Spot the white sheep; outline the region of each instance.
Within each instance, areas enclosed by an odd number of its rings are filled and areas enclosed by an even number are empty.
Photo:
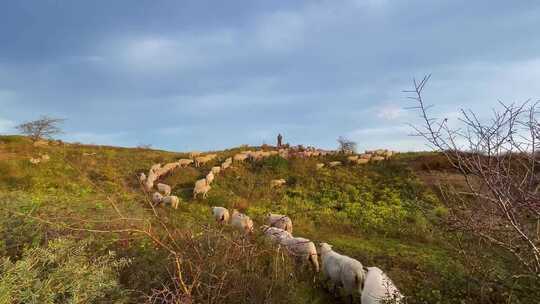
[[[368,267],[362,292],[361,299],[361,304],[399,303],[403,303],[404,297],[399,290],[387,275],[380,269],[376,267]]]
[[[154,192],[152,196],[152,201],[154,204],[158,204],[162,202],[163,196],[162,194],[158,192]]]
[[[269,238],[272,242],[277,244],[281,244],[281,241],[285,238],[290,238],[294,237],[287,231],[276,227],[272,227],[267,225],[262,225],[260,228],[264,235]]]
[[[278,187],[283,185],[286,184],[286,180],[284,179],[274,179],[276,180],[271,180],[270,184],[272,188],[273,187]]]
[[[268,213],[265,218],[267,225],[271,226],[272,227],[276,227],[284,230],[292,234],[293,230],[292,220],[287,216],[285,215]]]
[[[145,191],[151,191],[154,186],[154,182],[158,179],[158,175],[152,170],[150,170],[148,175],[144,184],[144,187]]]
[[[352,156],[348,156],[347,159],[348,161],[352,162],[356,161],[359,157],[358,155],[350,155]]]
[[[206,176],[206,178],[205,176],[208,185],[210,185],[213,181],[215,177],[212,171],[210,171]]]
[[[171,194],[171,188],[170,186],[163,183],[158,183],[156,186],[157,190],[163,194],[165,196],[167,196]]]
[[[200,166],[205,164],[211,160],[212,158],[208,156],[200,156],[195,158],[195,165],[196,167],[200,167]]]
[[[201,155],[201,152],[197,151],[193,151],[189,153],[189,157],[192,158],[193,158],[197,157]]]
[[[239,161],[241,162],[247,159],[248,158],[248,154],[240,153],[233,156],[233,158],[234,161]]]
[[[194,162],[193,159],[179,159],[177,162],[180,167],[184,167],[188,166]]]
[[[215,175],[219,174],[221,171],[221,167],[219,166],[215,166],[211,168],[212,173]]]
[[[316,165],[316,169],[318,169],[318,170],[323,168],[325,165],[324,163],[317,163]]]
[[[228,209],[227,209],[223,207],[218,207],[214,206],[216,207],[212,207],[212,213],[217,222],[223,224],[228,222],[230,217]]]
[[[168,196],[163,197],[162,202],[165,204],[170,204],[174,209],[178,209],[179,203],[179,198],[176,196],[172,195],[168,195]]]
[[[328,163],[329,167],[334,167],[342,165],[343,164],[339,161],[333,161]]]
[[[365,271],[363,266],[359,261],[344,255],[342,255],[332,250],[332,246],[326,243],[320,243],[320,251],[323,273],[325,277],[330,279],[334,286],[342,286],[345,295],[350,297],[352,302],[352,297],[356,295],[360,296],[362,292],[362,288],[365,278]]]
[[[231,165],[232,161],[227,161],[227,160],[221,164],[221,170],[225,170],[229,168]]]
[[[158,164],[155,164],[151,166],[150,171],[154,171],[154,172],[161,168],[161,164],[160,163],[156,163]]]
[[[377,162],[385,160],[385,157],[381,156],[374,156],[369,160],[376,162]]]
[[[253,221],[247,215],[240,213],[235,209],[234,208],[231,216],[231,220],[230,225],[242,231],[247,234],[247,233],[251,233],[253,230]]]
[[[356,160],[356,164],[360,164],[359,165],[363,164],[367,164],[369,161],[369,159],[364,158],[360,158]]]
[[[138,179],[140,183],[144,183],[146,180],[146,174],[142,172],[138,175]]]
[[[202,193],[203,197],[203,199],[207,197],[207,192],[211,189],[210,185],[207,184],[207,180],[205,179],[201,179],[197,181],[196,182],[193,191],[193,196],[194,200],[197,196],[197,195]]]
[[[303,238],[299,237],[281,238],[281,245],[283,245],[292,256],[294,256],[297,261],[309,261],[311,264],[315,272],[319,272],[319,267],[317,251],[315,246],[313,242],[308,239]]]

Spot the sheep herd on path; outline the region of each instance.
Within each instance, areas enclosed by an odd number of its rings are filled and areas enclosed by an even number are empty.
[[[341,288],[341,293],[349,298],[352,303],[354,297],[359,297],[362,304],[389,303],[403,303],[404,297],[388,276],[379,267],[365,267],[360,261],[334,251],[331,244],[322,242],[317,246],[311,240],[293,235],[293,222],[287,215],[268,213],[265,218],[265,224],[260,226],[261,233],[280,249],[281,247],[298,262],[311,264],[312,268],[315,273],[321,272],[330,292],[337,296]],[[215,159],[218,154],[209,154],[203,155],[199,152],[191,152],[187,158],[163,165],[157,163],[151,167],[147,176],[144,172],[139,174],[139,181],[147,193],[157,190],[151,194],[151,199],[154,204],[170,205],[177,210],[180,201],[178,197],[171,194],[171,186],[157,182],[159,178],[165,176],[177,168],[192,165],[199,167]],[[193,199],[200,195],[205,199],[216,176],[231,167],[234,162],[243,162],[247,160],[257,161],[272,156],[280,156],[284,158],[295,157],[305,158],[323,156],[334,152],[312,149],[303,150],[285,149],[266,151],[243,151],[228,158],[219,166],[212,167],[205,177],[196,181],[193,190]],[[221,225],[230,225],[246,235],[254,232],[254,224],[251,218],[235,209],[230,211],[223,207],[216,207],[210,209],[214,218]],[[395,152],[384,150],[376,150],[357,155],[351,155],[347,157],[347,162],[360,165],[370,162],[377,162],[392,157]],[[326,163],[317,163],[315,168],[320,169],[326,166],[333,167],[343,165],[338,160]],[[270,182],[271,187],[278,187],[286,184],[286,179],[275,179]]]

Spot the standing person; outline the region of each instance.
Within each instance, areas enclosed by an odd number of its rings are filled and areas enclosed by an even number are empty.
[[[282,144],[282,138],[283,138],[281,134],[278,134],[277,139],[277,147],[280,148]]]

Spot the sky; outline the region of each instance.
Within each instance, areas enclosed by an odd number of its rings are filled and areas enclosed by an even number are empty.
[[[62,139],[76,142],[122,146],[151,145],[155,148],[175,151],[214,150],[246,144],[274,143],[277,134],[282,132],[285,142],[335,149],[339,135],[356,141],[359,149],[387,148],[404,151],[429,149],[407,124],[419,124],[417,112],[406,109],[412,105],[403,91],[411,88],[413,79],[433,74],[423,96],[432,107],[433,117],[457,119],[460,108],[471,109],[486,118],[500,100],[508,103],[540,99],[540,1],[379,0],[276,1],[138,0],[93,1],[79,0],[0,0],[0,134],[14,134],[16,124],[46,115],[64,118]]]

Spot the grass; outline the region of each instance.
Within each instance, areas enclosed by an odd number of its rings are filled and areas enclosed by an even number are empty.
[[[190,167],[176,170],[162,181],[173,187],[173,193],[182,199],[178,211],[162,205],[157,211],[162,219],[175,230],[199,234],[201,226],[213,226],[208,207],[216,205],[243,210],[260,224],[264,214],[270,211],[288,214],[293,219],[295,235],[333,244],[335,249],[358,259],[367,266],[377,266],[386,271],[412,303],[495,303],[508,300],[512,303],[527,303],[538,298],[538,290],[530,292],[537,282],[503,281],[513,273],[513,264],[493,250],[470,238],[466,245],[485,253],[466,258],[457,249],[456,236],[444,229],[446,209],[425,177],[428,169],[442,173],[449,169],[439,155],[431,153],[409,153],[400,155],[391,161],[371,165],[315,169],[317,161],[345,160],[335,156],[318,159],[285,159],[272,157],[259,162],[234,163],[233,168],[217,176],[207,199],[192,199],[192,187],[195,180],[203,177],[211,168],[241,149],[218,151],[219,158],[200,168]],[[136,179],[136,174],[147,170],[153,164],[171,162],[188,154],[153,150],[67,144],[34,147],[28,139],[18,136],[1,136],[0,141],[0,202],[3,208],[67,223],[83,224],[87,228],[101,228],[122,227],[123,223],[108,221],[116,216],[110,204],[111,198],[127,217],[141,218],[148,217],[151,211],[144,203],[144,196]],[[165,254],[156,249],[150,241],[130,235],[108,235],[101,238],[104,250],[112,249],[136,262],[121,274],[120,281],[126,290],[138,290],[146,294],[169,278]],[[24,248],[42,246],[50,239],[62,235],[85,239],[89,233],[75,232],[1,212],[0,221],[4,241],[0,254],[16,259],[20,258]],[[287,283],[293,303],[328,303],[336,301],[321,288],[300,274]],[[487,265],[498,270],[485,277],[470,268],[470,257],[477,265]],[[46,154],[52,158],[49,162],[32,165],[28,158]],[[270,179],[285,178],[288,185],[275,189],[270,188]],[[133,302],[140,301],[140,295],[132,291]],[[281,302],[276,293],[275,303]],[[266,265],[262,259],[258,265]]]

